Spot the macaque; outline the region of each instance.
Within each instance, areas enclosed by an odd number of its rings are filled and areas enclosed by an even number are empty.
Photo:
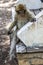
[[[16,25],[17,28],[16,29],[13,33],[14,33],[13,38],[11,42],[10,51],[10,60],[13,60],[11,59],[16,58],[16,48],[17,38],[19,40],[17,36],[17,31],[21,29],[26,23],[30,21],[33,22],[36,20],[35,17],[35,15],[28,10],[27,10],[25,5],[21,4],[20,4],[16,6],[15,5],[15,10],[16,12],[14,20],[15,21],[11,23],[9,28],[8,29],[8,34],[10,34],[10,32],[15,25]],[[16,64],[15,63],[15,65],[16,65]]]

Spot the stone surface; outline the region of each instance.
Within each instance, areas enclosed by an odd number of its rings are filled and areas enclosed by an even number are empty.
[[[32,22],[27,23],[24,27],[22,27],[20,31],[19,30],[17,34],[18,36],[21,40],[26,46],[43,46],[43,16],[39,17],[39,19],[34,23],[30,23]],[[42,14],[43,14],[43,13],[42,12]],[[36,14],[36,16],[37,16],[37,15]]]
[[[31,0],[33,1],[29,0],[19,0],[17,4],[22,3],[20,4],[25,4],[28,9],[37,9],[41,8],[41,1],[39,0]]]
[[[6,10],[1,10],[0,8],[0,15],[1,13],[0,18],[0,45],[5,45],[10,43],[9,39],[10,39],[8,35],[5,34],[5,28],[8,24],[10,21],[11,23],[10,19],[12,19],[7,16],[8,14],[8,12],[10,14],[11,12],[10,13],[7,11],[6,13]],[[10,16],[10,15],[9,15],[9,16]]]
[[[25,54],[18,54],[19,65],[43,65],[43,53],[27,53]]]

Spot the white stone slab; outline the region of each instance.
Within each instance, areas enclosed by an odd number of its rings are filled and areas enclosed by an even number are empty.
[[[39,0],[19,0],[17,4],[22,3],[20,4],[25,4],[28,9],[37,9],[41,8],[41,1]]]
[[[43,11],[41,11],[38,15],[34,16],[38,19],[37,22],[33,23],[30,22],[26,24],[26,25],[21,28],[22,29],[18,31],[17,35],[23,43],[27,46],[42,46],[43,44]]]

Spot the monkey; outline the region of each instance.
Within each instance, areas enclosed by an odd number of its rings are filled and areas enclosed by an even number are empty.
[[[16,30],[12,33],[14,33],[11,43],[10,50],[10,54],[9,52],[10,56],[10,60],[14,59],[15,57],[17,62],[16,48],[17,38],[19,40],[17,36],[17,31],[21,29],[27,22],[31,21],[32,22],[36,21],[35,17],[36,16],[29,11],[31,10],[27,10],[25,5],[21,4],[17,4],[19,5],[15,6],[15,10],[16,14],[15,15],[14,22],[11,23],[9,28],[8,29],[8,33],[9,35],[11,31],[16,24]],[[15,65],[16,65],[16,64],[15,63]],[[17,65],[18,65],[18,64],[17,63]]]

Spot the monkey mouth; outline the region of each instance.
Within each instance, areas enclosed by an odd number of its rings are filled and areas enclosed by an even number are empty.
[[[24,17],[26,15],[24,14],[18,14],[22,17]]]

